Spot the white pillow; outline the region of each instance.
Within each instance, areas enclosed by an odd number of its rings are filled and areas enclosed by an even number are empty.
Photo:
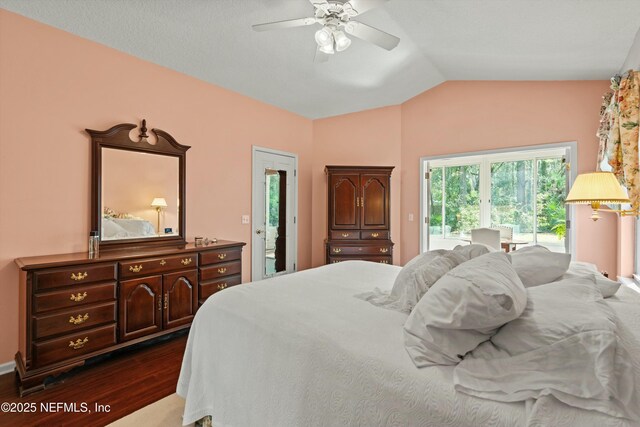
[[[594,264],[583,262],[571,262],[569,268],[565,274],[561,276],[558,280],[561,280],[586,276],[593,277],[598,288],[601,292],[604,298],[608,298],[614,295],[618,290],[622,283],[616,281],[610,280],[599,272]]]
[[[548,283],[557,279],[567,271],[571,258],[571,254],[555,253],[542,246],[536,245],[522,248],[510,253],[511,261],[513,267],[522,281],[525,287],[535,286]]]
[[[457,391],[492,400],[511,402],[537,398],[549,394],[568,405],[589,410],[599,411],[613,416],[640,419],[640,393],[635,389],[640,380],[639,361],[634,348],[625,348],[625,342],[619,340],[617,320],[614,313],[602,297],[591,277],[580,277],[527,289],[528,299],[525,311],[520,317],[503,326],[494,336],[467,355],[454,371],[454,385]]]
[[[493,252],[468,261],[453,269],[437,281],[422,298],[411,313],[404,326],[405,346],[416,367],[435,365],[453,365],[458,363],[464,355],[491,337],[500,326],[518,317],[526,306],[526,290],[512,267],[506,254],[502,252]]]
[[[373,292],[364,293],[355,296],[378,306],[407,313],[409,313],[431,286],[441,277],[453,268],[468,259],[465,255],[456,251],[440,250],[433,250],[417,256],[404,266],[399,273],[394,283],[391,293],[386,293],[376,288]]]
[[[472,259],[490,252],[494,252],[499,250],[487,245],[475,243],[476,244],[462,245],[457,245],[453,250],[463,253],[468,259]]]

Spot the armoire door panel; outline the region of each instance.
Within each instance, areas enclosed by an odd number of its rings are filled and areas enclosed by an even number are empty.
[[[120,340],[125,341],[158,332],[162,329],[162,276],[153,276],[149,277],[129,280],[120,282],[119,310]]]
[[[362,174],[361,179],[361,192],[362,196],[361,203],[361,229],[383,229],[388,228],[388,210],[389,196],[389,177],[386,175],[378,175]]]
[[[186,272],[181,272],[164,275],[163,280],[164,301],[163,304],[164,311],[163,320],[164,328],[167,329],[191,322],[196,312],[198,299],[197,294],[197,270],[191,270]]]
[[[339,229],[355,229],[359,228],[360,219],[359,210],[359,174],[344,174],[342,175],[335,175],[331,176],[331,198],[329,208],[331,212],[332,224],[332,228]]]

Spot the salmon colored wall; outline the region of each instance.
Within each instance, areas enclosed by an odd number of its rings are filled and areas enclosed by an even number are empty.
[[[578,173],[595,170],[598,145],[595,134],[599,121],[601,98],[608,89],[609,83],[605,81],[517,82],[497,82],[468,81],[464,82],[446,82],[402,104],[402,180],[401,237],[403,261],[407,261],[419,252],[419,157],[568,141],[578,141]],[[589,219],[590,209],[580,205],[577,210],[575,229],[577,233],[577,259],[594,263],[601,269],[616,274],[617,225],[615,216],[606,214],[595,223]],[[411,212],[417,220],[410,223],[407,218]]]
[[[177,157],[135,152],[124,150],[105,148],[102,153],[102,210],[107,207],[118,213],[126,213],[150,222],[157,233],[163,233],[165,228],[171,227],[174,233],[178,230],[178,207],[179,161]],[[158,217],[156,208],[151,207],[151,202],[156,197],[163,197],[167,203],[167,207],[162,210],[160,217],[160,229],[158,229]],[[139,130],[134,128],[134,139],[138,134]],[[102,231],[102,237],[106,237]]]
[[[138,123],[145,117],[149,128],[156,127],[167,131],[181,143],[192,147],[187,154],[187,187],[186,202],[187,238],[199,235],[247,242],[243,256],[243,280],[250,280],[251,225],[241,225],[241,214],[251,214],[251,144],[292,152],[299,154],[299,241],[307,243],[311,238],[311,161],[312,122],[304,118],[28,19],[0,9],[0,326],[0,363],[12,360],[18,346],[18,270],[12,261],[15,257],[86,251],[90,224],[90,140],[84,129],[105,129],[122,122]],[[298,258],[300,268],[309,268],[311,261],[310,245],[300,244]]]
[[[313,121],[312,208],[313,215],[312,238],[312,266],[324,265],[325,256],[324,241],[327,236],[327,182],[324,170],[326,165],[378,166],[395,166],[391,179],[391,239],[395,242],[393,258],[396,265],[401,262],[400,221],[401,131],[401,106],[392,106]]]

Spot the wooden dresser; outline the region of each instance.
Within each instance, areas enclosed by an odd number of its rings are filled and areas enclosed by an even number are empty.
[[[347,260],[364,260],[392,264],[393,243],[390,234],[390,179],[393,167],[326,166],[325,171],[328,177],[328,237],[326,241],[326,263],[334,263]]]
[[[241,283],[241,255],[244,242],[219,241],[215,244],[197,247],[191,244],[178,247],[156,247],[152,249],[103,251],[98,258],[91,258],[85,253],[20,258],[15,261],[20,269],[20,347],[15,359],[20,382],[20,396],[43,388],[46,377],[59,374],[84,363],[89,358],[189,327],[198,308],[208,297],[221,290]]]

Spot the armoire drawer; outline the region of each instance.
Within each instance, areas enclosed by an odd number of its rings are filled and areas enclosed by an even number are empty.
[[[62,337],[33,343],[33,358],[36,367],[47,365],[81,356],[110,346],[116,344],[116,323],[67,335]]]
[[[33,300],[33,312],[37,314],[52,310],[77,307],[100,302],[114,300],[116,299],[116,282],[103,283],[91,285],[70,287],[66,289],[56,291],[39,293],[34,295]]]
[[[225,262],[241,259],[241,248],[233,247],[234,248],[219,249],[200,253],[200,265],[202,266],[211,264],[215,264]]]
[[[383,264],[392,264],[392,260],[390,256],[383,257],[363,256],[365,257],[350,256],[345,257],[329,257],[329,264],[333,264],[346,261],[350,261],[357,260],[375,262]]]
[[[390,238],[389,233],[389,231],[362,231],[361,234],[361,238],[364,239],[374,239],[372,240],[379,239],[387,240]]]
[[[387,245],[352,245],[354,246],[348,245],[333,244],[329,246],[329,255],[332,256],[357,255],[357,256],[374,255],[390,255],[392,250],[391,246]]]
[[[198,263],[198,257],[196,253],[173,256],[161,257],[122,262],[120,264],[120,278],[126,278],[139,277],[178,270],[180,269],[197,267]]]
[[[216,264],[203,267],[200,268],[200,280],[206,280],[215,279],[221,277],[239,274],[241,273],[241,264],[239,260],[231,262]]]
[[[34,339],[40,339],[55,335],[66,333],[73,333],[77,331],[102,324],[116,321],[116,301],[106,303],[90,305],[62,311],[54,314],[40,315],[33,316],[33,327]]]
[[[104,281],[116,280],[116,263],[109,264],[89,265],[81,265],[63,268],[37,271],[33,273],[34,286],[36,290],[50,289],[52,288]]]
[[[330,234],[330,239],[333,240],[356,240],[360,239],[360,231],[356,231],[346,230],[344,231],[331,231]]]
[[[202,304],[206,299],[212,295],[217,292],[225,289],[229,287],[237,285],[241,283],[241,275],[234,275],[236,276],[231,276],[209,281],[201,281],[200,286],[199,299],[199,303]]]

